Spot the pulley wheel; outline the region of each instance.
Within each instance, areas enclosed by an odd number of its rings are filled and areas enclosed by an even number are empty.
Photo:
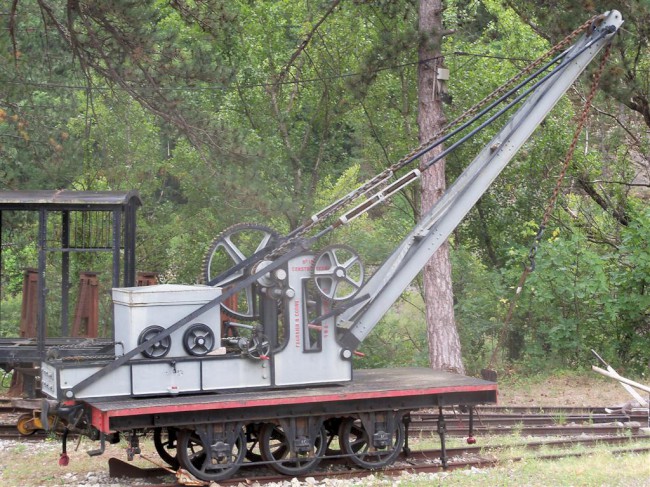
[[[191,355],[196,356],[204,356],[214,349],[215,341],[215,336],[212,330],[207,325],[199,323],[190,326],[183,335],[183,345],[186,352]]]
[[[171,348],[171,337],[169,336],[155,342],[140,353],[148,358],[161,358],[167,355]],[[138,338],[138,346],[145,342],[154,337],[165,329],[162,327],[155,324],[144,329],[140,334]]]
[[[315,258],[313,274],[315,284],[319,292],[331,301],[343,301],[351,298],[357,294],[364,281],[364,268],[358,254],[350,247],[346,245],[331,245],[323,249]]]

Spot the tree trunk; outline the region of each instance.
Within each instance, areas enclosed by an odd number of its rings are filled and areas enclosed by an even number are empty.
[[[451,276],[451,266],[448,241],[444,243],[428,262],[423,270],[424,292],[426,308],[427,333],[429,345],[429,360],[432,368],[439,368],[464,373],[459,336],[455,325]],[[419,9],[419,29],[422,40],[419,49],[418,88],[419,108],[418,117],[420,143],[429,140],[446,122],[440,99],[435,93],[437,68],[442,64],[441,52],[442,30],[442,0],[420,0]],[[423,214],[441,197],[445,189],[445,163],[444,158],[423,174],[422,181],[421,206]],[[438,147],[423,158],[422,165],[442,151],[442,147]]]

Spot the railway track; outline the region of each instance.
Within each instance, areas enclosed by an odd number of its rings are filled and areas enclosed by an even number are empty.
[[[614,454],[650,452],[650,437],[612,437],[578,438],[558,440],[522,442],[501,447],[496,446],[488,449],[476,446],[446,449],[450,459],[445,469],[440,462],[440,449],[429,449],[412,451],[407,455],[402,453],[395,464],[377,471],[352,468],[341,458],[330,458],[323,462],[319,470],[296,478],[302,482],[311,477],[316,481],[327,479],[355,479],[379,474],[389,477],[397,477],[406,472],[413,474],[434,473],[459,469],[473,468],[490,468],[509,462],[516,462],[532,458],[540,460],[556,460],[564,458],[588,455],[591,450],[571,451],[509,456],[498,459],[491,452],[500,448],[512,448],[516,450],[537,451],[550,448],[566,448],[578,446],[590,447],[606,445],[614,447],[610,450]],[[237,477],[218,482],[220,486],[261,485],[272,484],[286,481],[288,477],[272,473],[268,469],[251,464],[245,464],[240,470]],[[158,468],[145,471],[135,468],[121,460],[111,459],[111,476],[119,477],[126,476],[135,476],[139,478],[156,477],[147,487],[175,487],[188,484],[180,483],[159,483],[168,472]],[[641,446],[628,447],[631,442],[648,444]],[[198,482],[191,485],[209,485]]]
[[[474,420],[475,424],[484,426],[497,425],[511,425],[524,424],[528,426],[538,426],[583,423],[600,424],[618,422],[622,423],[635,422],[643,423],[648,421],[648,415],[647,411],[631,412],[627,414],[609,414],[603,413],[587,414],[487,414],[475,415]],[[413,413],[411,416],[412,424],[426,424],[437,421],[439,414],[419,413]],[[448,425],[456,425],[463,426],[469,423],[469,415],[464,414],[460,415],[446,415],[445,419]]]
[[[498,460],[491,453],[507,448],[535,452],[574,447],[579,444],[588,449],[579,452],[575,451],[555,453],[538,453],[533,456],[537,459],[554,460],[562,458],[589,454],[589,448],[599,444],[613,446],[612,453],[650,452],[650,436],[639,436],[639,427],[648,421],[647,411],[630,414],[606,414],[603,408],[576,409],[558,408],[549,413],[522,409],[515,412],[504,410],[481,411],[475,419],[474,431],[493,436],[499,436],[516,433],[528,437],[563,437],[555,440],[530,440],[487,447],[477,446],[466,446],[446,449],[448,460],[446,468],[441,464],[441,449],[421,449],[409,451],[408,455],[402,453],[395,464],[381,470],[383,476],[398,476],[405,472],[416,474],[433,473],[457,469],[494,467],[506,461],[521,461],[531,456],[511,456]],[[297,479],[304,480],[310,476],[313,480],[362,478],[378,472],[352,468],[344,458],[334,456],[323,463],[320,469]],[[249,464],[241,469],[237,477],[218,483],[223,486],[233,486],[248,485],[252,482],[262,485],[286,481],[287,478],[262,467]],[[417,438],[436,433],[438,414],[423,412],[411,415],[410,438]],[[469,416],[461,414],[446,416],[447,436],[466,436]],[[626,448],[632,440],[648,444],[642,447]],[[114,462],[113,467],[118,477],[121,471],[119,462]],[[156,484],[162,487],[184,484]]]
[[[0,413],[11,412],[20,412],[29,411],[34,409],[40,407],[41,401],[40,399],[26,399],[11,397],[0,397]]]
[[[579,408],[551,407],[490,407],[478,407],[474,419],[474,432],[480,435],[509,435],[516,434],[530,436],[613,435],[625,432],[636,434],[640,428],[649,425],[648,410],[639,409],[626,412],[607,413],[605,407]],[[11,398],[0,398],[0,438],[17,438],[21,437],[37,439],[45,436],[42,431],[38,430],[27,436],[20,434],[16,427],[20,419],[40,406],[40,400],[27,400]],[[411,414],[409,433],[411,437],[420,437],[426,434],[435,434],[437,430],[438,413],[422,411]],[[460,437],[467,436],[469,424],[469,414],[446,409],[445,414],[446,429],[448,437]]]
[[[575,445],[589,446],[606,444],[617,448],[611,451],[636,451],[625,447],[632,439],[648,444],[640,451],[650,451],[650,437],[639,436],[639,428],[648,424],[648,411],[638,410],[608,414],[604,408],[536,408],[484,407],[478,409],[474,417],[474,430],[477,435],[499,437],[507,435],[523,437],[520,442],[487,447],[479,446],[465,446],[446,449],[448,460],[447,470],[472,467],[483,468],[495,466],[499,463],[491,453],[502,448],[522,449],[528,451],[568,448]],[[396,476],[405,471],[413,473],[439,472],[443,469],[440,458],[442,452],[438,449],[413,449],[407,457],[403,452],[393,466],[380,470],[383,476]],[[29,436],[22,436],[15,427],[17,419],[33,410],[35,402],[0,399],[0,438],[24,441],[40,441],[46,436],[40,430]],[[322,463],[323,468],[308,475],[316,480],[326,478],[360,478],[377,472],[351,468],[345,458],[334,455]],[[125,476],[143,479],[154,477],[150,486],[169,486],[182,484],[160,484],[169,472],[159,468],[144,470],[112,457],[108,463],[111,476]],[[225,481],[220,481],[220,486],[247,484],[252,480],[262,485],[287,480],[286,476],[277,475],[268,468],[251,463],[243,466],[238,477]],[[422,411],[412,414],[409,429],[409,437],[413,443],[429,437],[437,437],[438,413]],[[469,414],[449,410],[445,412],[447,438],[468,436]],[[588,453],[589,449],[581,452],[557,453],[539,455],[535,458],[554,459]],[[536,440],[532,437],[562,437],[554,440]],[[509,457],[508,461],[518,461],[524,457]]]

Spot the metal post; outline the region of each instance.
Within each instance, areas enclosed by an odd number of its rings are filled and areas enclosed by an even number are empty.
[[[402,421],[403,422],[405,431],[403,451],[405,456],[408,457],[411,452],[409,445],[409,429],[411,422],[411,414],[410,412],[403,416]]]
[[[3,225],[2,224],[3,219],[2,217],[3,213],[4,212],[0,211],[0,276],[4,275],[3,274],[2,269],[2,247],[3,249],[2,242],[2,237],[3,233],[2,230]],[[0,298],[1,300],[1,295]]]
[[[113,211],[113,266],[112,287],[120,287],[120,260],[121,238],[121,212],[118,208]]]
[[[121,235],[121,216],[122,214],[120,209],[114,209],[113,213],[113,267],[112,288],[120,287],[120,257]],[[110,318],[111,324],[110,328],[111,332],[111,337],[115,337],[115,328],[114,309],[111,305]],[[128,260],[125,255],[125,261]],[[125,282],[127,278],[125,274]]]
[[[46,320],[45,311],[45,300],[47,291],[45,278],[47,234],[47,212],[43,207],[39,211],[38,258],[38,301],[37,324],[37,350],[41,359],[45,359]]]
[[[442,408],[443,407],[439,407],[439,414],[437,428],[437,432],[440,436],[441,448],[441,457],[440,457],[443,469],[447,469],[447,463],[446,440],[446,424]]]
[[[133,280],[135,275],[136,269],[136,243],[137,221],[137,214],[135,202],[130,202],[128,207],[130,224],[129,225],[130,232],[129,241],[130,267],[130,274],[129,279]]]
[[[129,201],[125,209],[124,236],[124,286],[129,287],[135,286],[135,248],[136,242],[135,238],[136,232],[136,216],[135,207],[132,201]]]
[[[475,411],[474,406],[469,406],[469,430],[467,440],[466,438],[467,444],[471,445],[476,443],[476,440],[474,436],[474,415]]]
[[[469,437],[473,437],[474,423],[474,408],[470,405],[469,412]]]
[[[62,260],[61,302],[62,304],[61,317],[61,337],[68,337],[69,299],[70,281],[69,277],[70,261],[70,256],[68,251],[70,243],[70,214],[68,210],[64,210],[61,214],[62,220],[62,232],[61,236]]]

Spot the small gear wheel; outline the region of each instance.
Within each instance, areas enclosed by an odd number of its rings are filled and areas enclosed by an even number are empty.
[[[247,356],[253,359],[257,360],[261,360],[266,359],[269,357],[271,350],[269,339],[264,335],[259,333],[253,335],[247,343],[247,347],[246,352]]]
[[[209,326],[201,323],[197,323],[189,327],[183,335],[183,345],[186,352],[191,355],[196,356],[204,356],[213,350],[215,343],[215,335]]]
[[[145,357],[154,359],[163,357],[167,355],[171,348],[171,337],[168,336],[156,342],[155,342],[141,352]],[[165,329],[161,326],[153,325],[144,329],[139,335],[137,343],[140,345],[145,342],[154,337],[159,333]]]

